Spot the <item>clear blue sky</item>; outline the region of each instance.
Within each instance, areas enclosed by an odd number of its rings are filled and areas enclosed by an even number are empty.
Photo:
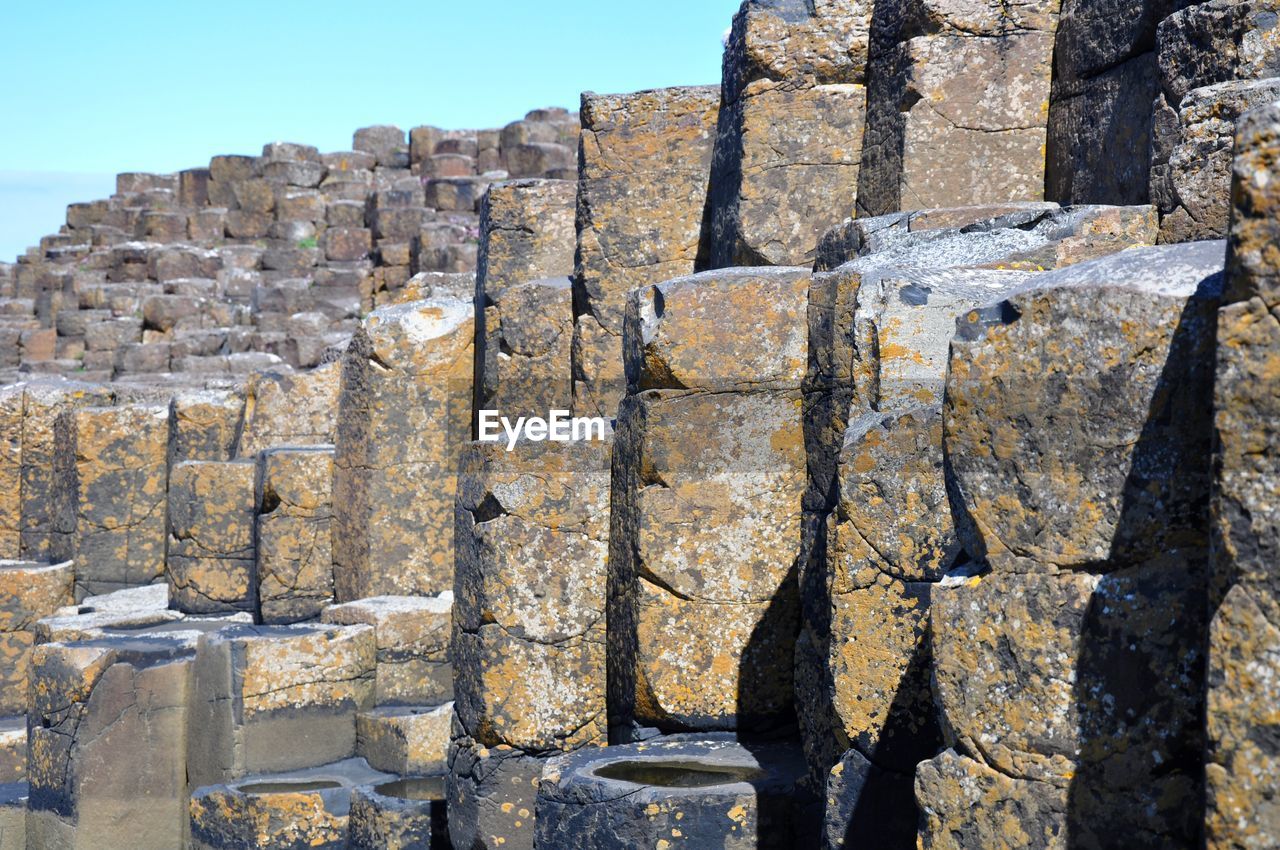
[[[649,0],[640,4],[595,0],[439,0],[352,2],[277,0],[139,0],[44,2],[0,2],[0,31],[6,35],[0,65],[0,260],[8,260],[62,223],[66,203],[110,195],[114,172],[169,171],[201,165],[218,153],[258,153],[266,141],[291,139],[329,150],[349,149],[354,128],[381,123],[454,127],[498,127],[539,106],[575,107],[581,90],[605,92],[718,82],[722,36],[741,0]]]

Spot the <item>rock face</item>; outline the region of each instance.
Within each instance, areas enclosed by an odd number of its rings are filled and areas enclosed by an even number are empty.
[[[0,561],[0,662],[0,716],[25,714],[28,703],[28,672],[32,647],[36,642],[36,621],[51,616],[60,608],[71,603],[74,572],[73,563],[55,565],[18,561]]]
[[[165,561],[171,604],[185,613],[212,614],[254,610],[257,605],[257,590],[255,584],[255,464],[248,461],[227,462],[187,461],[176,466],[170,476],[168,510],[168,543]]]
[[[493,409],[512,416],[542,415],[552,409],[568,409],[571,403],[570,365],[573,313],[569,276],[573,270],[576,235],[574,226],[576,181],[534,180],[494,184],[482,203],[480,256],[476,279],[476,369],[474,410]]]
[[[500,443],[473,443],[462,462],[456,512],[457,568],[453,650],[458,718],[468,735],[483,747],[506,745],[533,753],[605,743],[605,610],[609,491],[608,442],[561,443],[524,441],[510,452]],[[556,571],[542,569],[546,563],[557,563]]]
[[[77,596],[96,595],[156,581],[164,576],[166,532],[165,525],[169,412],[163,407],[124,406],[113,408],[86,408],[62,412],[55,426],[53,537],[49,553],[55,560],[74,561],[77,566]]]
[[[333,458],[333,447],[280,448],[263,451],[259,457],[255,480],[255,545],[258,616],[266,624],[286,624],[315,618],[333,598],[333,575],[330,543],[331,539]]]
[[[811,262],[818,238],[854,206],[861,154],[866,96],[865,77],[871,4],[847,0],[816,5],[791,0],[781,3],[748,1],[736,16],[725,51],[722,93],[711,185],[712,267],[763,265],[799,265]]]
[[[804,368],[804,304],[810,276],[801,269],[713,271],[635,290],[629,305],[623,344],[629,391],[620,410],[614,464],[609,569],[610,721],[614,740],[626,740],[634,726],[652,726],[668,731],[734,729],[757,732],[785,722],[792,709],[791,661],[799,612],[795,578],[804,472],[799,388]]]
[[[538,786],[546,760],[507,746],[485,747],[457,731],[449,752],[449,771],[446,778],[446,797],[449,816],[449,834],[453,847],[474,850],[531,850],[534,846],[534,819]]]
[[[196,690],[192,700],[191,724],[202,732],[188,739],[188,771],[192,787],[236,780],[252,774],[294,770],[354,756],[356,712],[372,707],[375,690],[376,647],[374,630],[366,626],[239,626],[200,636],[194,671]]]
[[[336,598],[343,602],[383,594],[432,594],[452,588],[453,530],[452,504],[458,448],[469,432],[474,325],[472,305],[453,298],[434,298],[376,310],[366,318],[344,356],[335,459],[333,547]]]
[[[1223,237],[1228,225],[1231,159],[1235,123],[1245,111],[1278,99],[1274,78],[1280,69],[1274,30],[1276,9],[1270,2],[1230,4],[1217,0],[1188,7],[1169,16],[1158,26],[1156,51],[1161,90],[1155,102],[1152,154],[1151,197],[1162,213],[1161,241],[1170,242]]]
[[[240,781],[197,788],[190,797],[190,831],[193,850],[269,850],[343,850],[346,846],[353,797],[359,787],[390,783],[395,777],[372,769],[360,759],[348,759],[307,769],[246,777]]]
[[[1276,804],[1276,778],[1280,763],[1261,730],[1271,725],[1280,673],[1280,636],[1276,628],[1280,581],[1275,555],[1280,549],[1280,518],[1275,497],[1280,470],[1276,447],[1278,367],[1280,363],[1280,333],[1276,311],[1280,298],[1274,248],[1277,227],[1275,173],[1280,141],[1280,109],[1272,105],[1244,117],[1237,135],[1226,303],[1218,315],[1218,357],[1214,396],[1216,444],[1213,495],[1212,595],[1207,710],[1207,846],[1259,848],[1273,842],[1280,831],[1280,809]]]
[[[933,595],[934,683],[948,741],[970,760],[1034,785],[981,781],[977,763],[935,761],[936,779],[919,773],[917,788],[924,811],[945,811],[949,801],[928,796],[953,786],[981,788],[982,808],[943,816],[931,828],[943,840],[961,817],[969,834],[989,834],[1016,810],[1018,829],[1033,837],[1054,830],[1046,812],[1064,811],[1070,833],[1093,845],[1117,834],[1140,836],[1142,842],[1194,844],[1201,833],[1203,687],[1208,545],[1207,485],[1210,478],[1210,407],[1215,319],[1222,288],[1222,242],[1136,250],[1043,275],[1034,285],[967,314],[956,324],[944,406],[948,482],[960,543],[991,574],[957,573]],[[991,798],[1002,786],[1011,797]]]
[[[338,364],[330,364],[304,373],[292,373],[269,371],[254,373],[247,383],[244,416],[237,448],[238,457],[252,458],[265,449],[280,445],[302,445],[333,444],[340,373]]]
[[[704,212],[720,99],[715,87],[659,89],[628,95],[582,95],[582,135],[579,171],[574,297],[575,310],[573,348],[574,411],[577,415],[613,417],[625,387],[619,356],[626,296],[631,289],[693,272],[701,254]]]
[[[872,793],[882,811],[896,804],[903,818],[913,805],[908,781],[916,761],[936,753],[938,741],[929,694],[928,605],[933,582],[968,558],[952,530],[944,486],[941,422],[932,406],[940,403],[956,318],[996,296],[1024,286],[1045,268],[1064,266],[1134,244],[1151,244],[1157,234],[1153,208],[1087,207],[1065,210],[1041,203],[1005,207],[955,208],[850,220],[828,233],[819,249],[819,269],[809,290],[805,422],[808,474],[801,569],[802,627],[796,654],[797,705],[811,769],[809,784],[821,788],[845,748],[855,747],[879,773],[869,789],[856,782],[847,793]],[[865,823],[831,824],[839,833],[859,834]],[[868,812],[849,800],[850,812]]]
[[[33,694],[28,731],[30,746],[29,776],[31,789],[28,839],[35,848],[135,847],[144,850],[168,850],[183,846],[186,838],[187,747],[195,634],[108,638],[75,643],[43,645],[36,650],[32,663]]]
[[[49,558],[53,531],[55,426],[58,415],[68,409],[92,406],[110,406],[115,398],[109,387],[73,382],[45,380],[6,387],[0,397],[0,425],[4,450],[0,458],[0,536],[1,554],[8,558]]]
[[[1228,222],[1231,161],[1235,122],[1248,110],[1274,102],[1280,95],[1280,82],[1272,80],[1226,82],[1192,89],[1182,99],[1178,109],[1158,104],[1152,168],[1151,199],[1162,209],[1161,242],[1175,242],[1225,237]]]
[[[886,0],[876,4],[872,21],[867,116],[857,199],[860,215],[876,215],[901,210],[1042,198],[1045,182],[1046,117],[1059,8],[1056,2],[1029,3],[1012,10],[991,2],[960,6],[928,0]]]
[[[1134,565],[1164,551],[1203,547],[1209,390],[1216,306],[1221,289],[1222,242],[1129,252],[1046,274],[1034,286],[987,307],[969,312],[960,320],[952,351],[946,401],[947,445],[963,543],[972,557],[986,561],[997,571],[1050,571]],[[1088,332],[1069,337],[1049,330],[1079,322]],[[1117,390],[1122,386],[1126,405],[1118,407]]]

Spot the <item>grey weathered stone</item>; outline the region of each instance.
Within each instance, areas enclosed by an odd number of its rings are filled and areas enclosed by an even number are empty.
[[[811,261],[818,238],[845,213],[853,209],[858,180],[866,96],[864,85],[871,11],[870,3],[746,2],[736,16],[725,51],[722,94],[711,185],[711,265],[800,265]]]
[[[53,615],[60,607],[71,603],[74,573],[74,565],[70,563],[51,565],[35,562],[0,560],[0,678],[0,716],[25,713],[28,705],[28,674],[31,650],[38,637],[37,620]]]
[[[433,597],[391,596],[373,597],[326,608],[321,615],[322,622],[339,625],[368,625],[374,628],[377,650],[375,699],[378,706],[438,705],[452,699],[453,683],[449,639],[454,601],[452,591],[447,591]]]
[[[916,794],[923,814],[918,845],[923,850],[959,850],[977,847],[1006,850],[1033,846],[1045,850],[1067,850],[1072,837],[1068,816],[1069,803],[1065,783],[1044,782],[1009,776],[949,750],[932,760],[921,763],[916,776]]]
[[[1280,834],[1280,808],[1275,804],[1280,762],[1268,739],[1280,676],[1280,639],[1275,624],[1280,621],[1280,517],[1275,496],[1280,469],[1276,451],[1280,370],[1280,290],[1276,259],[1276,158],[1280,145],[1280,108],[1269,106],[1250,113],[1239,122],[1233,171],[1233,208],[1228,261],[1226,305],[1218,314],[1218,359],[1213,402],[1215,446],[1212,516],[1211,578],[1206,767],[1206,843],[1209,848],[1262,848]]]
[[[29,776],[31,788],[28,841],[33,848],[78,848],[129,847],[144,850],[171,850],[184,845],[186,833],[187,740],[192,695],[191,675],[196,635],[177,633],[172,635],[115,637],[63,644],[46,644],[36,649],[33,661],[33,695],[28,730],[30,745]]]
[[[452,846],[472,850],[534,850],[534,820],[538,786],[546,760],[506,746],[487,748],[464,736],[456,736],[449,753],[449,771],[446,777],[446,797],[449,816],[448,828]]]
[[[0,554],[10,558],[48,559],[53,536],[55,425],[58,415],[65,410],[79,407],[112,405],[113,397],[110,387],[76,382],[47,379],[11,385],[0,393],[0,461]]]
[[[1230,208],[1231,166],[1236,121],[1248,110],[1280,100],[1280,80],[1266,79],[1223,82],[1190,90],[1183,95],[1177,109],[1158,101],[1156,110],[1150,195],[1162,214],[1160,241],[1167,243],[1222,238],[1227,233]]]
[[[585,750],[550,760],[539,783],[534,846],[540,850],[622,850],[635,847],[714,846],[734,850],[783,846],[816,846],[818,837],[812,808],[796,789],[796,780],[803,772],[803,762],[795,748],[776,743],[741,744],[728,739],[679,737],[625,746]]]
[[[867,134],[863,142],[857,201],[860,215],[878,215],[899,210],[1042,198],[1044,190],[1046,125],[1058,4],[1043,2],[1008,8],[991,2],[956,7],[927,0],[898,0],[877,5],[873,26],[867,102]]]
[[[373,706],[376,644],[373,629],[365,626],[343,627],[311,625],[285,626],[239,626],[200,636],[195,663],[195,688],[190,715],[193,732],[187,743],[189,780],[192,787],[239,779],[254,773],[293,770],[351,757],[356,750],[356,713]]]
[[[448,753],[452,734],[453,702],[435,706],[386,706],[359,713],[356,718],[357,738],[356,753],[377,769],[404,776],[441,774],[448,769]]]
[[[254,458],[261,450],[280,445],[303,446],[333,444],[336,426],[340,371],[336,363],[303,372],[292,372],[285,369],[270,369],[254,372],[246,383],[244,419],[237,448],[237,457]]]
[[[896,773],[879,768],[858,751],[850,749],[832,768],[826,783],[826,803],[823,826],[825,850],[854,849],[865,845],[908,848],[914,846],[919,816],[913,796],[912,775]]]
[[[500,410],[511,416],[546,415],[548,410],[567,408],[571,402],[570,353],[573,317],[572,294],[565,277],[573,271],[576,236],[573,226],[577,183],[567,181],[527,180],[493,184],[485,196],[481,211],[481,233],[476,280],[476,395],[472,408]]]
[[[360,759],[345,760],[310,768],[249,776],[237,781],[194,789],[190,805],[190,831],[193,850],[345,850],[353,795],[357,788],[391,782],[395,777],[372,769]]]
[[[804,306],[810,275],[801,269],[713,271],[634,290],[628,310],[624,346],[629,392],[620,409],[614,453],[609,608],[611,724],[623,738],[632,723],[668,730],[767,729],[791,712],[794,638],[799,616],[794,567],[799,547],[804,468],[800,386],[804,368]]]
[[[944,411],[952,503],[966,551],[999,570],[1087,568],[1091,564],[1123,565],[1143,561],[1158,551],[1194,549],[1204,545],[1203,495],[1208,481],[1210,393],[1215,312],[1222,289],[1223,242],[1203,242],[1130,251],[1042,275],[1031,286],[961,317],[951,354]]]
[[[348,850],[373,850],[430,848],[448,841],[448,832],[444,780],[442,775],[401,779],[373,786],[361,786],[353,792],[350,815]]]
[[[550,410],[569,410],[572,404],[571,353],[574,321],[571,278],[562,277],[532,281],[506,287],[498,294],[489,294],[487,286],[483,299],[487,304],[482,314],[477,312],[477,376],[475,409],[477,418],[481,410],[497,411],[514,422],[518,417],[547,416]]]

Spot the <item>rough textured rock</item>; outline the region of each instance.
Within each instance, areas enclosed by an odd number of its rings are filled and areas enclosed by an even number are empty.
[[[169,427],[168,464],[170,469],[187,460],[226,461],[235,456],[244,410],[244,398],[242,393],[231,390],[191,390],[175,393],[170,403]]]
[[[344,355],[335,458],[333,548],[336,597],[343,602],[383,594],[432,594],[451,589],[453,564],[453,503],[458,452],[469,433],[474,326],[472,305],[453,298],[434,298],[375,310],[365,320]]]
[[[209,614],[256,610],[257,592],[254,581],[255,557],[254,541],[256,464],[252,462],[186,461],[174,468],[170,476],[168,502],[168,542],[165,562],[171,605],[186,613]]]
[[[910,775],[916,763],[937,753],[941,743],[930,682],[931,655],[928,638],[928,613],[932,587],[963,555],[950,521],[943,471],[941,410],[936,406],[892,414],[869,414],[852,422],[838,464],[838,507],[829,520],[827,553],[831,603],[829,661],[832,707],[840,722],[835,738],[840,751],[852,747],[881,768]]]
[[[857,750],[850,750],[832,768],[826,784],[826,803],[823,828],[826,850],[852,849],[866,845],[909,848],[915,846],[918,815],[912,796],[913,779],[911,774],[898,774],[878,768]]]
[[[606,685],[605,609],[609,523],[609,441],[560,442],[523,440],[510,453],[502,443],[473,443],[462,457],[456,506],[456,600],[453,647],[458,718],[468,736],[484,747],[505,745],[532,752],[574,748],[606,741]]]
[[[1055,2],[1037,2],[1011,8],[990,3],[955,6],[924,0],[899,0],[877,4],[871,30],[872,47],[867,98],[867,133],[863,145],[857,200],[860,215],[877,215],[901,210],[1042,198],[1044,189],[1046,122],[1059,5]]]
[[[1064,46],[1067,39],[1080,42],[1080,51],[1089,52],[1089,39],[1104,43],[1109,33],[1126,29],[1116,22],[1136,12],[1151,24],[1146,10],[1167,0],[1115,0],[1105,3],[1094,0],[1066,0],[1054,59],[1056,76],[1049,109],[1045,197],[1066,204],[1142,204],[1148,202],[1151,160],[1152,102],[1158,90],[1155,54],[1150,50],[1103,63],[1096,71],[1079,70],[1074,77],[1068,67],[1085,60]]]
[[[449,753],[449,771],[446,777],[446,797],[449,816],[449,834],[455,850],[534,850],[534,816],[539,783],[546,760],[506,746],[487,748],[464,736],[455,737]]]
[[[269,370],[252,374],[247,384],[244,418],[237,451],[239,457],[255,457],[261,450],[280,445],[301,445],[332,444],[334,439],[340,372],[338,364],[330,364],[310,371],[293,373]]]
[[[817,834],[811,811],[795,784],[804,769],[797,749],[784,744],[740,744],[728,739],[677,738],[603,749],[591,749],[553,759],[545,769],[538,791],[535,847],[541,850],[622,850],[635,847],[712,846],[735,850],[784,846],[816,846]]]
[[[424,707],[382,707],[359,713],[356,719],[357,740],[356,753],[376,769],[404,776],[441,774],[447,769],[454,704],[449,702],[438,706]]]
[[[1223,242],[1205,242],[1132,251],[1043,275],[1034,286],[962,317],[953,343],[945,406],[947,450],[962,541],[973,558],[987,560],[997,570],[1072,568],[1137,563],[1161,551],[1195,550],[1205,544],[1203,512],[1208,479],[1209,425],[1215,316],[1222,285]]]
[[[63,412],[55,424],[55,509],[50,554],[56,560],[76,562],[76,595],[99,595],[119,589],[152,583],[163,578],[165,559],[165,524],[169,414],[164,407],[127,406],[111,408],[85,408]]]
[[[259,455],[255,481],[256,518],[255,523],[255,546],[258,613],[263,623],[284,624],[315,618],[333,598],[333,580],[331,550],[333,447],[267,449]]]
[[[571,405],[570,356],[573,317],[572,296],[568,275],[572,273],[576,243],[575,218],[577,182],[556,180],[524,180],[493,184],[486,195],[481,208],[481,236],[476,281],[476,341],[475,410],[490,409],[512,416],[543,415],[550,409],[566,409]]]
[[[1207,795],[1206,837],[1208,848],[1262,848],[1273,842],[1280,831],[1280,807],[1276,803],[1280,761],[1267,731],[1274,727],[1277,683],[1280,679],[1280,572],[1276,567],[1280,544],[1280,504],[1275,497],[1280,474],[1280,457],[1276,453],[1280,390],[1280,286],[1276,253],[1276,158],[1280,148],[1280,108],[1269,106],[1244,117],[1237,132],[1226,305],[1218,314],[1218,359],[1214,395],[1216,445],[1213,496],[1212,594],[1207,709]]]
[[[28,724],[30,799],[27,840],[36,848],[76,848],[135,847],[141,850],[169,850],[183,845],[186,833],[186,748],[191,700],[191,672],[195,635],[182,633],[164,636],[120,637],[37,647],[33,659],[32,710]]]
[[[711,265],[796,265],[810,263],[818,238],[845,213],[853,210],[860,160],[866,97],[865,70],[871,12],[870,3],[839,2],[810,5],[800,2],[751,2],[736,14],[725,51],[722,93],[711,185]]]
[[[795,581],[805,469],[799,389],[804,367],[804,307],[809,274],[796,268],[758,271],[710,272],[635,290],[629,307],[624,342],[630,391],[621,408],[615,445],[609,566],[610,718],[614,738],[625,739],[632,723],[668,730],[762,729],[778,724],[791,712],[792,656],[799,612]]]
[[[55,425],[58,415],[68,409],[91,406],[110,406],[114,401],[111,389],[105,386],[58,380],[42,380],[8,386],[0,395],[0,466],[0,555],[10,558],[50,558],[50,545],[53,537]]]
[[[65,643],[105,636],[105,629],[120,629],[139,630],[175,622],[184,619],[186,615],[168,608],[168,587],[164,583],[117,591],[102,596],[86,597],[80,603],[59,609],[52,615],[36,621],[34,628],[36,643],[61,642]]]
[[[1196,830],[1186,812],[1201,761],[1203,695],[1184,683],[1203,681],[1204,561],[1197,563],[1185,558],[1102,574],[994,574],[949,582],[933,592],[934,670],[937,696],[951,742],[1003,774],[1046,781],[1072,781],[1072,815],[1100,830],[1105,822],[1131,831],[1194,835]],[[1103,810],[1106,796],[1141,790],[1150,795],[1158,812]]]
[[[625,389],[619,356],[626,295],[633,288],[693,272],[702,250],[704,212],[719,105],[719,91],[712,87],[662,89],[625,95],[583,94],[577,220],[578,242],[574,275],[575,320],[573,350],[574,411],[578,415],[612,418]]]
[[[916,776],[916,792],[923,817],[918,846],[924,850],[961,850],[978,847],[994,850],[1035,847],[1045,850],[1065,850],[1073,844],[1067,813],[1067,793],[1063,783],[1044,782],[1011,777],[949,750],[932,760],[921,763]]]
[[[189,807],[190,828],[193,850],[345,850],[352,796],[357,787],[382,784],[394,780],[393,776],[373,770],[360,759],[349,759],[315,768],[245,777],[242,781],[199,788],[192,794]]]
[[[443,776],[432,776],[399,780],[370,787],[357,788],[353,793],[350,813],[348,850],[430,850],[449,841]]]
[[[69,562],[57,565],[20,561],[0,561],[0,716],[24,714],[28,704],[28,673],[31,650],[37,639],[36,622],[42,618],[51,616],[60,608],[71,603],[73,598],[74,565]],[[1,782],[17,781],[0,776]]]
[[[547,417],[550,410],[569,410],[572,404],[570,364],[573,329],[572,287],[570,278],[562,277],[528,282],[507,287],[497,295],[485,295],[489,303],[484,312],[484,347],[476,352],[478,369],[475,410],[496,410],[514,422],[519,417]],[[477,330],[478,346],[481,333]]]
[[[1160,241],[1167,243],[1220,238],[1226,235],[1230,208],[1231,167],[1236,121],[1248,110],[1275,102],[1280,96],[1280,80],[1266,79],[1223,82],[1190,90],[1183,96],[1177,109],[1164,104],[1157,105],[1151,181],[1151,197],[1162,213]]]
[[[347,758],[355,753],[357,712],[373,707],[376,654],[374,630],[366,626],[239,626],[200,636],[194,671],[196,686],[191,712],[192,728],[199,731],[187,740],[189,781],[195,786],[232,781],[254,773],[292,770]]]
[[[1157,30],[1157,56],[1161,93],[1169,105],[1177,107],[1192,89],[1227,81],[1264,79],[1280,75],[1280,57],[1276,14],[1280,10],[1272,0],[1248,0],[1241,2],[1226,0],[1211,0],[1187,6],[1160,21]]]
[[[453,698],[453,672],[449,657],[449,640],[454,602],[452,591],[446,591],[435,597],[383,596],[327,607],[321,616],[322,622],[338,625],[368,625],[373,627],[377,646],[375,701],[380,706],[438,705]]]

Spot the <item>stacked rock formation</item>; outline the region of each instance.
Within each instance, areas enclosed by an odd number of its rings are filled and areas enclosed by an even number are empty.
[[[1280,204],[1280,89],[1274,9],[1265,2],[969,5],[930,0],[746,0],[726,39],[721,85],[582,96],[580,114],[541,109],[497,132],[364,127],[344,154],[284,142],[176,175],[122,175],[113,199],[70,207],[67,226],[0,276],[0,850],[735,848],[1271,848],[1280,845],[1280,762],[1274,744],[1278,667]]]

